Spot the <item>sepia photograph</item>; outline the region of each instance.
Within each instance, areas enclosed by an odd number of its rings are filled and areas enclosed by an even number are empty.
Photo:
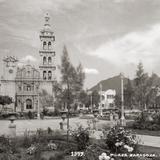
[[[0,160],[160,160],[160,0],[0,0]]]

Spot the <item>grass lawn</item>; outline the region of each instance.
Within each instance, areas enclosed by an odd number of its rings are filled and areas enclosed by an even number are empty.
[[[139,145],[139,149],[142,153],[146,153],[149,154],[154,153],[159,154],[160,152],[160,148],[156,147],[146,146]]]
[[[160,131],[155,131],[143,130],[135,129],[131,129],[132,131],[140,135],[145,135],[156,136],[160,136]]]
[[[134,122],[135,121],[129,121],[131,122],[127,122],[127,127],[126,128],[133,131],[134,132],[140,135],[145,135],[156,136],[160,136],[160,131],[155,131],[147,130],[133,129],[132,126]]]

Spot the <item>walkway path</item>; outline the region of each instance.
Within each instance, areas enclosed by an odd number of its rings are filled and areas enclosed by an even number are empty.
[[[17,130],[17,135],[23,134],[26,129],[31,131],[35,131],[39,128],[46,129],[49,127],[55,130],[58,129],[59,129],[59,123],[63,120],[59,119],[51,119],[47,120],[17,120],[15,121]],[[156,147],[160,147],[160,137],[144,135],[137,135],[137,136],[139,143],[139,144],[143,145]],[[86,119],[72,118],[70,120],[70,124],[72,127],[72,129],[76,128],[77,126],[81,124],[82,125],[85,127],[87,127],[87,121]],[[8,134],[8,126],[10,122],[6,120],[0,120],[0,135],[4,134]],[[107,121],[100,120],[97,124],[99,127],[104,124],[110,125],[110,123],[111,122]],[[100,139],[102,132],[100,131],[96,131],[93,136],[98,139]]]
[[[160,137],[156,136],[141,135],[136,135],[137,137],[137,141],[138,139],[139,144],[146,146],[159,147],[160,147]],[[97,131],[91,136],[97,139],[100,139],[102,134],[102,132],[101,131]]]
[[[160,147],[160,137],[155,136],[141,135],[137,135],[138,139],[140,139],[140,144],[147,146],[158,147]]]

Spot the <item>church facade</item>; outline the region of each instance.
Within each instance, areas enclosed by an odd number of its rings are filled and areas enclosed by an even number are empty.
[[[13,56],[8,56],[3,59],[3,74],[1,77],[0,94],[2,95],[6,95],[12,97],[15,106],[14,110],[18,112],[22,112],[35,111],[40,112],[39,98],[39,94],[41,90],[46,90],[50,95],[54,96],[53,84],[55,83],[56,77],[56,73],[55,75],[56,68],[55,59],[56,55],[54,49],[55,38],[54,33],[52,30],[49,22],[50,18],[48,14],[46,14],[45,18],[45,22],[43,28],[40,32],[40,36],[39,37],[41,46],[39,52],[40,61],[39,68],[35,68],[31,65],[29,64],[25,65],[22,67],[18,67],[18,58],[17,58]]]

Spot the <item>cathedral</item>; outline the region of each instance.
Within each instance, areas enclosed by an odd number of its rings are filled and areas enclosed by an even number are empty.
[[[45,90],[51,95],[54,96],[54,94],[53,85],[56,79],[55,70],[56,72],[55,57],[56,55],[54,50],[54,46],[55,38],[54,33],[51,28],[49,14],[48,16],[48,12],[45,16],[45,22],[43,28],[40,32],[39,39],[40,37],[40,42],[41,46],[39,50],[40,63],[38,68],[36,68],[29,64],[25,65],[22,67],[18,67],[18,62],[19,62],[17,58],[13,56],[8,56],[4,57],[3,62],[3,74],[1,77],[0,89],[1,95],[6,95],[12,97],[12,98],[14,102],[14,110],[17,112],[22,112],[35,111],[39,113],[40,113],[39,96],[40,91]]]

